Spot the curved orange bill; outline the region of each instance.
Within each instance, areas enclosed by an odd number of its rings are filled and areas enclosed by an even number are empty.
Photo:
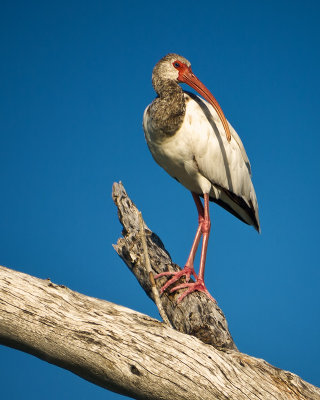
[[[194,89],[201,95],[213,106],[217,113],[223,125],[226,135],[228,142],[230,142],[231,138],[231,134],[228,123],[224,114],[219,104],[215,98],[211,93],[193,73],[192,74],[191,67],[183,71],[179,76],[179,81],[187,84]]]

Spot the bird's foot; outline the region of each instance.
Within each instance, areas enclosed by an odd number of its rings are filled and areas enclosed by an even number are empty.
[[[205,285],[203,280],[199,279],[196,280],[198,281],[191,283],[184,283],[176,286],[169,291],[172,292],[179,290],[179,289],[188,288],[188,289],[184,291],[177,301],[178,305],[187,295],[196,291],[202,292],[206,294],[209,298],[211,300],[216,303],[216,301],[210,294]]]
[[[164,276],[172,276],[172,278],[167,281],[161,288],[160,290],[160,294],[161,294],[171,285],[177,282],[181,277],[185,276],[185,280],[187,284],[190,280],[191,275],[194,275],[197,280],[197,276],[194,270],[193,266],[190,266],[186,265],[183,269],[177,272],[170,271],[164,272],[161,273],[154,276],[155,279],[157,279]]]

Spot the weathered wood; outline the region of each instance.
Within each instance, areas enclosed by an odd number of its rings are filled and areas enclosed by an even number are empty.
[[[197,292],[187,296],[181,303],[177,305],[176,300],[182,292],[181,290],[171,294],[167,291],[161,296],[163,307],[173,327],[181,332],[196,336],[205,343],[210,344],[220,349],[237,349],[229,331],[227,322],[223,313],[217,304],[211,301],[205,294]],[[118,210],[119,219],[123,227],[123,238],[120,238],[114,248],[130,269],[134,274],[142,287],[149,297],[153,299],[149,277],[145,267],[142,244],[139,227],[139,211],[128,196],[121,182],[113,184],[113,198]],[[155,274],[169,270],[177,271],[179,266],[173,263],[160,238],[145,225],[148,249],[152,269]],[[167,278],[163,277],[155,281],[159,289],[166,282]]]
[[[195,337],[181,333],[150,317],[123,307],[101,300],[85,296],[48,280],[43,280],[0,266],[0,343],[32,354],[46,361],[69,370],[85,379],[105,388],[137,399],[162,400],[210,400],[214,399],[237,400],[269,400],[320,400],[320,390],[291,373],[280,370],[259,359],[253,358],[233,350],[220,351],[213,346],[205,344]]]
[[[144,224],[141,212],[139,212],[139,226],[140,234],[142,242],[144,257],[144,261],[147,272],[149,276],[149,280],[151,285],[153,299],[157,306],[160,315],[162,319],[167,325],[172,326],[163,308],[159,292],[156,285],[154,275],[151,266],[148,251]]]

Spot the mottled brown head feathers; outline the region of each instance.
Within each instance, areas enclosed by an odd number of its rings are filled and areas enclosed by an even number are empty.
[[[179,84],[179,71],[174,65],[175,61],[188,68],[190,67],[190,62],[182,56],[172,53],[170,53],[161,59],[154,67],[152,75],[152,83],[155,90],[159,97],[155,99],[148,109],[149,117],[149,129],[153,132],[157,132],[158,141],[175,134],[182,124],[184,117],[186,108],[182,89]]]
[[[179,82],[178,79],[179,72],[173,65],[174,61],[179,61],[184,64],[188,67],[192,66],[189,61],[183,57],[177,54],[173,53],[169,53],[158,62],[155,66],[153,70],[152,77],[152,83],[155,90],[158,94],[162,87],[164,81],[168,81]]]

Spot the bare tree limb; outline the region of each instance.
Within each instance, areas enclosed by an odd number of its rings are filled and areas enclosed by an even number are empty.
[[[162,296],[162,305],[173,327],[181,332],[193,335],[197,337],[204,342],[212,345],[220,349],[237,349],[229,331],[227,322],[223,313],[217,304],[213,302],[203,293],[193,293],[185,298],[182,302],[177,305],[176,301],[182,291],[180,290],[171,294],[167,290]],[[120,238],[114,247],[117,252],[134,274],[142,287],[149,297],[153,298],[149,277],[145,266],[144,259],[140,256],[144,253],[140,235],[139,220],[139,211],[128,196],[121,182],[113,184],[113,198],[118,210],[119,219],[123,227],[123,238]],[[145,225],[145,229],[150,260],[154,275],[169,270],[177,271],[180,267],[173,263],[160,238]],[[157,279],[156,283],[159,289],[165,283],[167,278],[163,278]]]
[[[159,313],[163,320],[167,325],[171,326],[171,324],[163,308],[158,290],[155,281],[150,262],[147,246],[144,224],[141,212],[139,212],[139,226],[142,243],[143,251],[144,255],[144,259],[146,270],[149,276],[149,279],[151,286],[153,297],[159,311]]]
[[[0,343],[31,354],[48,362],[66,369],[99,386],[138,399],[159,400],[205,400],[209,399],[242,400],[320,400],[320,390],[293,374],[274,367],[264,361],[238,352],[229,333],[222,311],[204,295],[198,294],[191,295],[176,307],[175,300],[178,294],[164,294],[162,302],[171,322],[176,330],[154,319],[129,309],[75,292],[62,285],[57,285],[48,280],[43,280],[0,266]],[[113,196],[118,208],[120,220],[124,227],[123,236],[115,247],[137,278],[148,295],[152,297],[150,280],[144,266],[138,212],[121,184],[115,184]],[[159,238],[145,226],[149,254],[153,270],[158,273],[168,268],[177,269]]]
[[[220,351],[210,345],[205,344],[193,336],[183,334],[150,317],[111,303],[82,295],[63,286],[54,284],[49,280],[43,280],[0,266],[0,343],[24,351],[53,364],[69,370],[79,376],[107,389],[138,399],[161,400],[198,400],[226,399],[242,400],[255,399],[272,400],[286,399],[313,400],[320,399],[320,389],[305,382],[295,375],[278,369],[259,359],[253,358],[233,350]]]

